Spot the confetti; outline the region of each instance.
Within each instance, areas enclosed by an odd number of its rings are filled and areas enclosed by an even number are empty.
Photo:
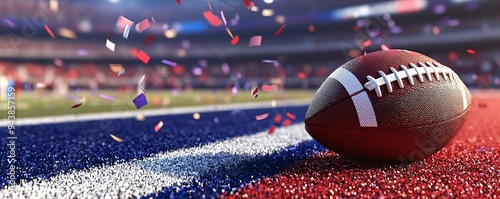
[[[269,113],[264,113],[266,114],[263,114],[255,116],[256,120],[260,120],[258,121],[266,119],[268,117]]]
[[[216,26],[220,26],[222,23],[222,21],[215,15],[211,12],[209,11],[205,11],[203,14],[205,18],[211,25]]]
[[[125,68],[122,68],[118,73],[118,77],[125,73]]]
[[[64,63],[61,59],[57,58],[55,59],[54,60],[54,65],[58,67],[63,67],[64,65]]]
[[[137,32],[141,33],[142,32],[151,26],[150,25],[150,24],[148,19],[144,19],[144,20],[138,23],[135,27]]]
[[[142,91],[145,96],[147,97],[147,95],[146,91],[142,88],[141,89]]]
[[[178,63],[174,62],[164,59],[164,61],[163,59],[161,63],[172,66],[177,66],[177,64]]]
[[[274,123],[280,123],[282,120],[282,115],[280,114],[276,114],[274,118]]]
[[[282,33],[285,28],[285,27],[284,23],[274,34],[274,36],[278,36]]]
[[[83,103],[79,103],[74,105],[70,108],[72,109],[80,107]]]
[[[235,38],[234,37],[232,33],[228,27],[226,25],[225,29],[228,34],[231,38]]]
[[[145,78],[145,73],[141,78],[138,83],[138,85],[141,85]]]
[[[223,11],[221,9],[221,13],[220,11],[221,14],[221,17],[225,26],[227,26],[227,22],[224,15]]]
[[[3,19],[3,23],[10,27],[11,28],[15,28],[16,27],[15,23],[8,19]]]
[[[121,15],[120,15],[117,20],[116,25],[116,26],[120,28],[124,28],[128,25],[130,28],[134,23],[134,22]]]
[[[286,113],[286,114],[288,118],[292,119],[293,120],[297,119],[296,118],[296,116],[289,112]]]
[[[181,4],[181,0],[176,0],[176,4],[179,6]]]
[[[155,125],[154,129],[156,133],[157,132],[163,127],[163,122],[161,120]]]
[[[148,64],[149,60],[150,60],[150,56],[143,51],[141,49],[137,54],[137,58],[143,62],[144,64]]]
[[[123,68],[124,67],[120,64],[109,64],[110,66],[110,70],[115,73],[119,73]]]
[[[112,134],[110,134],[110,137],[117,142],[121,142],[119,143],[123,142],[123,139],[120,138]]]
[[[139,49],[134,48],[133,46],[130,50],[130,54],[131,54],[133,58],[137,58],[138,50]]]
[[[222,70],[224,74],[228,74],[230,72],[230,68],[228,64],[226,63],[222,63],[221,68],[222,66]]]
[[[113,101],[111,100],[115,100],[116,99],[112,97],[107,95],[101,94],[100,93],[99,97]]]
[[[194,119],[197,120],[201,118],[199,117],[201,117],[199,113],[194,113],[193,116]]]
[[[263,84],[261,88],[263,91],[273,91],[277,89],[276,85],[269,85]]]
[[[243,0],[245,7],[248,9],[254,6],[254,3],[249,0]]]
[[[133,103],[134,103],[137,109],[139,109],[143,107],[148,104],[148,102],[145,95],[143,94],[145,93],[142,93],[137,96],[137,97],[133,99]]]
[[[249,44],[249,47],[256,47],[261,46],[262,40],[262,36],[258,35],[251,37]]]
[[[123,32],[123,38],[128,39],[129,34],[131,27],[128,25],[126,25]]]
[[[284,126],[290,126],[288,125],[292,124],[292,120],[288,119],[287,119],[283,121],[282,124]]]
[[[76,39],[77,37],[76,33],[72,30],[67,28],[59,28],[58,30],[58,34],[63,37],[69,39]]]
[[[239,41],[239,37],[237,34],[235,37],[231,39],[231,43],[232,45],[236,45]]]
[[[49,35],[54,39],[55,39],[55,35],[54,34],[47,24],[45,24],[45,28]]]
[[[273,125],[273,126],[270,127],[268,131],[268,134],[273,134],[276,128],[277,127]]]
[[[382,51],[383,50],[390,50],[390,49],[387,45],[383,44],[381,46]]]
[[[211,7],[210,0],[207,0],[207,3],[209,8],[213,13],[212,5]]]
[[[258,87],[254,89],[252,93],[252,94],[254,97],[255,98],[259,97],[258,96],[258,91],[259,91]]]
[[[141,113],[138,113],[136,116],[136,120],[140,121],[144,121],[145,120],[145,116]]]
[[[149,34],[151,35],[146,36],[145,40],[144,41],[144,45],[148,45],[155,41],[156,38],[155,35]]]
[[[370,40],[366,40],[368,41],[363,42],[363,45],[366,47],[370,46],[372,43],[372,41]]]
[[[477,53],[475,51],[471,49],[467,49],[466,52],[470,54],[474,55]]]
[[[106,41],[106,47],[110,50],[114,52],[115,50],[116,44],[112,42],[108,39]]]

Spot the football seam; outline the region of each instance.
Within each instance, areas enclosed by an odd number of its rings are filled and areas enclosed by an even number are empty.
[[[368,82],[364,83],[364,88],[370,91],[375,90],[377,97],[382,97],[381,86],[386,85],[388,92],[391,93],[393,92],[392,82],[396,81],[400,89],[404,87],[403,79],[408,79],[410,85],[414,85],[414,76],[417,76],[420,82],[424,82],[423,74],[427,76],[428,81],[433,81],[432,75],[434,74],[436,80],[440,82],[440,73],[445,81],[459,81],[457,76],[452,69],[436,62],[433,63],[427,62],[426,63],[418,62],[419,67],[413,63],[408,64],[412,67],[408,70],[405,65],[400,65],[401,70],[398,71],[392,67],[390,67],[391,74],[386,74],[380,70],[378,72],[381,77],[377,78],[376,79],[369,75],[367,76]],[[446,76],[448,73],[448,77]]]

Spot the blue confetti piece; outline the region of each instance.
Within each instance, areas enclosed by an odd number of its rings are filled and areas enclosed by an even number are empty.
[[[148,104],[148,102],[145,95],[143,94],[145,93],[142,93],[136,97],[133,101],[137,109],[139,109],[143,107]]]
[[[118,77],[123,74],[125,73],[125,68],[123,68],[119,71],[118,76]]]

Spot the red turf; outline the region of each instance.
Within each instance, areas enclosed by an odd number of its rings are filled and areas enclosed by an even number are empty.
[[[292,168],[276,176],[268,177],[246,187],[231,195],[220,195],[224,198],[327,198],[331,196],[338,197],[361,197],[366,198],[381,197],[411,197],[415,196],[457,198],[455,197],[478,198],[500,198],[500,96],[485,98],[475,97],[469,117],[460,132],[450,144],[440,151],[426,160],[406,165],[387,166],[383,165],[363,165],[339,156],[335,153],[330,151],[318,154],[304,161],[299,162]]]

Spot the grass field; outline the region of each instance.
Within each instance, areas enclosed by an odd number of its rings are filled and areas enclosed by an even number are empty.
[[[99,91],[100,92],[84,91],[77,92],[73,91],[65,96],[57,96],[53,94],[44,94],[29,92],[18,93],[15,100],[16,106],[16,118],[36,117],[61,115],[120,111],[137,110],[132,101],[137,95],[135,92]],[[314,95],[314,91],[308,90],[291,90],[271,92],[259,92],[258,98],[254,98],[250,92],[239,92],[235,94],[225,91],[214,92],[210,90],[196,90],[188,92],[179,92],[174,95],[170,90],[163,91],[147,91],[148,104],[140,110],[187,106],[249,102],[257,102],[277,100],[310,99]],[[4,100],[0,102],[1,110],[6,111],[8,103]],[[99,97],[101,93],[115,98],[115,100],[110,100]],[[84,102],[81,106],[71,110],[72,106],[81,102]],[[8,114],[0,114],[0,119],[6,119]]]

